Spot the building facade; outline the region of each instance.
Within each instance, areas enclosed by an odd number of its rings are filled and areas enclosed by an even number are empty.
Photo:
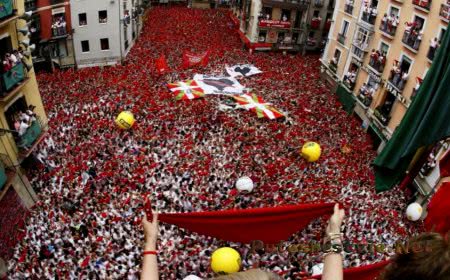
[[[2,66],[0,74],[0,208],[4,210],[3,206],[9,203],[11,198],[17,198],[22,208],[13,204],[15,210],[12,214],[22,218],[25,213],[20,213],[33,205],[37,199],[34,191],[25,175],[28,169],[36,166],[33,162],[33,155],[39,142],[43,140],[47,126],[47,118],[39,92],[32,62],[30,43],[30,33],[27,27],[27,21],[23,19],[25,9],[24,0],[1,0],[2,8],[0,12],[0,56],[2,60]],[[3,263],[1,258],[5,256],[0,256],[0,264]],[[2,227],[2,231],[8,230]]]
[[[379,150],[383,148],[385,144],[401,121],[423,79],[432,63],[435,53],[439,46],[439,42],[447,28],[450,17],[449,7],[450,1],[446,0],[435,1],[413,0],[365,1],[339,0],[333,15],[333,22],[325,51],[321,60],[323,76],[331,84],[336,86],[339,97],[349,109],[361,118],[363,125],[373,137]]]
[[[36,70],[42,70],[51,71],[56,68],[63,69],[75,66],[75,60],[72,37],[72,31],[70,5],[70,1],[58,0],[25,0],[25,11],[32,11],[32,17],[29,22],[29,26],[31,43],[36,46],[33,52],[33,62]]]
[[[232,3],[232,10],[239,28],[242,41],[251,49],[256,50],[291,51],[319,50],[324,47],[324,43],[331,25],[331,19],[334,2],[333,0],[290,0],[280,1],[270,0],[237,0]]]
[[[435,1],[415,0],[364,1],[338,0],[327,44],[322,59],[322,77],[335,89],[339,99],[348,113],[356,114],[361,120],[362,126],[371,135],[378,153],[382,150],[403,118],[433,61],[435,54],[439,47],[439,43],[447,29],[450,18],[450,1],[446,0]],[[422,197],[429,197],[443,181],[437,164],[442,156],[450,150],[449,140],[443,140],[435,145],[418,175],[413,183]]]
[[[76,62],[78,68],[102,65],[113,65],[122,62],[130,50],[139,34],[142,27],[142,17],[144,9],[141,0],[103,0],[99,1],[81,0],[71,0],[71,18],[74,32],[73,37]]]

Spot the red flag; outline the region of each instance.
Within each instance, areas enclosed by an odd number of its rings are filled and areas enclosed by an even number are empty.
[[[363,266],[350,268],[346,269],[343,271],[345,280],[375,280],[389,263],[389,261],[383,261],[376,263],[372,264]],[[321,279],[323,275],[314,275],[316,276],[309,277],[309,279]]]
[[[428,231],[432,231],[440,233],[444,235],[450,230],[450,182],[444,182],[439,188],[437,192],[435,193],[428,206],[428,214],[425,220],[425,227]]]
[[[208,64],[209,58],[209,51],[207,51],[201,54],[196,54],[188,51],[184,51],[182,61],[183,61],[182,66],[183,68],[187,68],[195,66],[205,66]]]
[[[155,65],[158,72],[161,75],[165,73],[170,71],[170,70],[165,57],[164,54],[157,59],[155,61]]]
[[[159,214],[159,220],[166,223],[173,224],[191,231],[201,234],[218,238],[227,241],[246,243],[258,240],[268,244],[274,244],[282,240],[287,240],[292,234],[301,230],[309,224],[312,220],[325,215],[332,215],[334,203],[322,203],[320,204],[308,204],[292,205],[268,208],[263,208],[236,210],[232,210],[205,212],[181,213]]]

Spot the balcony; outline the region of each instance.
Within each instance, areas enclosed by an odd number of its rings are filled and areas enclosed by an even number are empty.
[[[65,37],[68,35],[66,25],[64,24],[65,25],[57,26],[52,26],[52,38],[54,39],[58,38]]]
[[[345,45],[346,37],[344,34],[338,33],[337,40],[337,41],[343,45]]]
[[[368,51],[368,45],[367,43],[359,44],[355,42],[354,42],[352,46],[352,52],[357,59],[361,61],[363,60],[365,55]]]
[[[384,106],[379,106],[374,110],[373,114],[376,118],[383,126],[387,126],[390,120],[390,111],[384,110],[383,109]]]
[[[344,12],[350,15],[352,15],[354,7],[354,6],[349,4],[345,4],[344,8]]]
[[[427,12],[429,12],[431,6],[432,0],[412,0],[414,7],[420,10]]]
[[[24,84],[24,80],[28,79],[27,78],[25,73],[24,66],[21,62],[13,67],[8,71],[0,75],[1,76],[0,83],[0,98],[4,99],[21,88],[19,87]]]
[[[17,11],[14,6],[14,1],[12,0],[0,0],[0,27],[5,25],[16,18],[17,18]]]
[[[363,11],[361,19],[364,22],[370,25],[374,25],[376,20],[377,15],[371,12]]]
[[[372,53],[370,58],[369,65],[370,67],[380,74],[382,74],[383,73],[386,61],[386,57],[380,54],[379,50],[378,52]]]
[[[343,82],[344,86],[348,88],[351,91],[353,91],[357,78],[357,71],[349,71],[345,76],[344,74]]]
[[[422,36],[421,31],[418,32],[414,30],[408,31],[409,30],[405,30],[402,40],[402,42],[407,48],[415,53],[417,53],[418,50],[420,46],[420,44],[422,40]]]
[[[319,17],[317,18],[313,18],[311,21],[311,29],[319,29],[321,24],[321,20],[323,20]]]
[[[408,74],[403,72],[399,72],[401,71],[397,69],[397,70],[392,69],[390,75],[390,79],[389,77],[388,83],[393,86],[395,90],[397,90],[398,93],[401,93],[403,90],[408,80]]]
[[[450,19],[450,5],[448,4],[441,4],[440,12],[439,16],[440,15],[441,20],[446,21],[444,22],[449,23]]]
[[[397,26],[394,26],[390,20],[386,19],[386,21],[382,22],[380,25],[380,32],[381,30],[383,35],[387,35],[387,37],[393,39],[397,30]]]
[[[307,10],[310,4],[310,0],[262,0],[263,7],[264,6],[275,7],[283,9],[298,10]]]
[[[16,144],[19,149],[19,154],[21,159],[28,157],[39,143],[41,142],[44,137],[47,128],[47,124],[42,121],[38,116],[29,126],[24,134],[20,135],[16,135],[15,138]]]
[[[365,83],[360,89],[357,97],[366,108],[370,106],[372,102],[373,98],[372,97],[375,91],[373,88],[369,88]]]

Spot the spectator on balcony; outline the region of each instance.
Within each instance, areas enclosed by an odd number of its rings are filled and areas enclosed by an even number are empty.
[[[435,36],[433,40],[430,40],[430,46],[428,54],[428,58],[431,60],[433,60],[435,55],[435,53],[437,49],[439,46],[439,42],[437,38]]]
[[[287,22],[288,20],[288,18],[286,14],[283,14],[282,19],[283,22]]]
[[[389,17],[388,16],[386,13],[383,16],[383,17],[381,21],[381,29],[384,31],[388,30],[387,29],[388,20],[391,18]]]
[[[375,6],[373,7],[371,7],[370,12],[370,23],[373,24],[374,24],[376,16],[377,16],[378,10],[377,12],[377,7]]]
[[[390,24],[390,28],[388,30],[390,31],[387,31],[391,34],[395,33],[398,25],[400,21],[399,18],[399,16],[392,15],[392,20]]]
[[[356,71],[355,69],[351,69],[344,77],[344,82],[348,84],[350,87],[350,89],[353,89],[356,79]]]
[[[400,71],[399,61],[397,60],[395,60],[393,66],[391,70],[391,74],[390,79],[394,84],[396,84],[400,78],[401,70]]]
[[[378,50],[372,49],[372,51],[370,57],[370,65],[375,65],[378,60],[379,56],[380,55]]]
[[[416,33],[417,34],[415,39],[414,42],[413,47],[416,51],[419,47],[423,36],[423,31],[421,30]]]
[[[415,22],[409,23],[411,22],[405,22],[405,30],[404,34],[403,39],[404,42],[408,42],[410,35],[415,26]]]
[[[401,79],[398,84],[398,88],[402,90],[404,87],[407,81],[409,76],[408,72],[404,71],[401,75]]]
[[[18,132],[19,136],[23,136],[26,132],[27,130],[30,126],[26,120],[27,119],[22,119],[20,123],[19,128],[17,132]]]

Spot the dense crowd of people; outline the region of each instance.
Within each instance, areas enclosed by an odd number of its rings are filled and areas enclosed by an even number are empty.
[[[49,119],[49,134],[36,151],[40,164],[31,181],[40,198],[26,223],[26,237],[15,248],[9,261],[10,279],[26,279],[31,276],[43,279],[138,279],[142,253],[142,233],[140,224],[144,198],[149,196],[154,209],[164,212],[210,211],[235,208],[250,208],[290,204],[340,201],[347,210],[344,233],[345,239],[356,243],[384,243],[390,245],[421,230],[403,217],[406,199],[402,193],[374,193],[374,173],[369,165],[375,156],[370,137],[361,129],[361,123],[346,114],[327,86],[319,80],[319,57],[268,53],[250,53],[242,48],[242,44],[227,13],[220,10],[194,10],[178,7],[151,9],[142,33],[123,65],[63,71],[38,75],[39,85]],[[180,279],[190,274],[208,277],[213,275],[208,265],[212,250],[227,244],[241,251],[244,269],[258,267],[276,272],[285,279],[295,279],[311,273],[313,267],[322,261],[320,255],[263,252],[250,253],[250,244],[232,244],[186,231],[173,226],[161,224],[158,254],[161,279]],[[222,75],[227,64],[251,63],[264,73],[239,81],[286,114],[286,118],[275,120],[257,119],[253,113],[218,110],[219,105],[229,102],[228,96],[214,96],[188,101],[175,101],[165,84],[192,78],[195,73]],[[323,230],[323,220],[317,220],[282,245],[285,250],[292,243],[319,241]],[[181,55],[184,50],[200,53],[210,50],[209,66],[199,69],[181,69]],[[345,256],[345,267],[354,267],[385,259],[390,253],[353,252]],[[317,141],[324,152],[317,163],[307,163],[299,154],[299,148],[305,141]],[[123,110],[132,111],[138,120],[131,130],[118,130],[114,118]],[[250,193],[238,193],[233,185],[240,176],[250,176],[255,183],[255,189]],[[172,71],[160,76],[154,66],[154,60],[164,54]]]

